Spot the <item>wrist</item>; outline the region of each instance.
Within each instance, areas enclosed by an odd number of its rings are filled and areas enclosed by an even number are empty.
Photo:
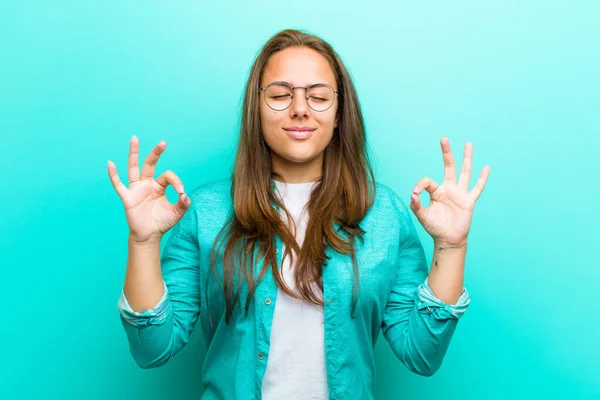
[[[468,238],[465,238],[461,240],[452,240],[438,239],[434,239],[434,244],[436,247],[441,246],[439,247],[450,248],[459,248],[467,246]]]
[[[128,237],[128,242],[130,246],[141,247],[153,247],[157,245],[160,245],[160,243],[162,236],[155,236],[145,239],[141,240],[130,234]]]

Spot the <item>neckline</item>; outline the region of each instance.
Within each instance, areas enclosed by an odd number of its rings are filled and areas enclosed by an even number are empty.
[[[303,182],[295,183],[283,182],[272,179],[272,181],[276,184],[274,185],[283,186],[290,186],[295,187],[310,186],[318,183],[321,181],[315,181]]]

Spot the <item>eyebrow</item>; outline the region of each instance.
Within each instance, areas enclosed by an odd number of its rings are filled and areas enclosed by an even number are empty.
[[[278,83],[282,83],[287,84],[290,86],[294,87],[295,85],[294,86],[291,82],[285,81],[274,81],[266,84],[269,85],[267,84]],[[309,86],[311,85],[320,83],[327,84],[333,87],[334,86],[326,82],[322,81],[317,81],[305,86]]]

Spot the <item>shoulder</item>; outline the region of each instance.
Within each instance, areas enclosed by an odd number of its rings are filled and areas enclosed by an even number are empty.
[[[376,181],[376,191],[374,203],[369,213],[373,217],[373,221],[377,221],[376,226],[380,227],[384,227],[384,230],[395,231],[399,229],[400,233],[405,232],[410,232],[413,228],[415,219],[414,214],[407,203],[403,200],[391,186]]]
[[[375,186],[376,190],[374,206],[380,209],[385,212],[386,211],[392,212],[397,214],[401,214],[408,215],[409,209],[407,205],[394,190],[389,186],[379,181],[375,181]]]
[[[379,216],[379,225],[385,227],[384,232],[394,232],[393,238],[396,234],[400,235],[400,241],[404,243],[409,243],[417,238],[416,229],[416,218],[409,205],[389,186],[376,181],[376,197],[373,212]]]
[[[220,179],[202,183],[190,189],[186,189],[186,193],[191,201],[190,209],[185,214],[181,221],[182,224],[188,227],[192,236],[197,237],[201,240],[205,236],[210,238],[216,234],[226,221],[232,206],[230,194],[231,179]]]
[[[231,201],[230,188],[231,190],[231,179],[221,179],[219,180],[213,180],[198,185],[187,193],[192,202],[192,206],[199,208],[211,207],[212,209],[217,208],[229,208]]]

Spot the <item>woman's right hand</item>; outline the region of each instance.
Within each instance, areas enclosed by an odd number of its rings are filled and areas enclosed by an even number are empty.
[[[192,201],[185,195],[182,181],[171,171],[166,171],[154,181],[155,166],[160,156],[166,147],[166,142],[162,141],[155,147],[145,160],[140,177],[139,164],[139,139],[134,135],[130,141],[129,166],[128,173],[129,187],[125,186],[120,180],[116,170],[116,166],[112,161],[108,160],[108,171],[111,182],[117,193],[123,202],[130,233],[129,239],[139,243],[144,243],[156,240],[160,241],[161,237],[181,219],[189,207]],[[166,189],[170,183],[179,194],[179,198],[176,204],[171,204],[166,197]]]

